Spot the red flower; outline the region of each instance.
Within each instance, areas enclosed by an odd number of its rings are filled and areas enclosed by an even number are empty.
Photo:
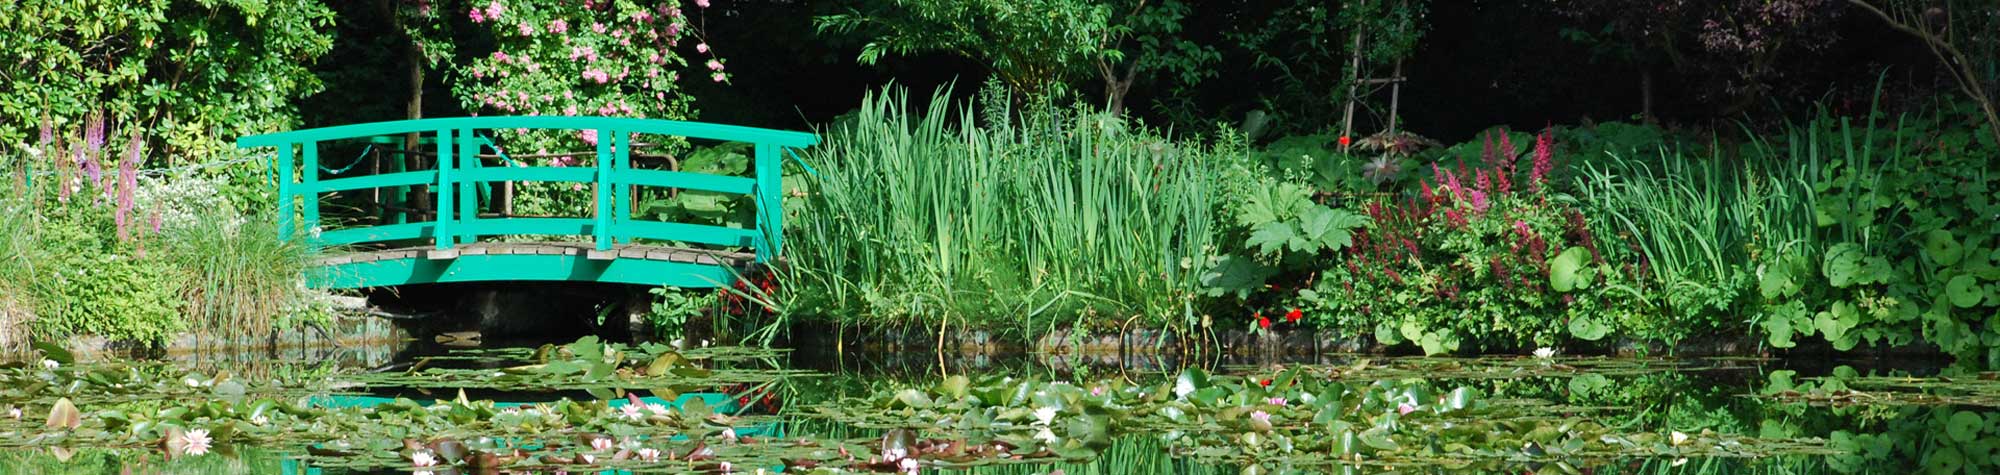
[[[1287,313],[1286,313],[1285,317],[1288,322],[1295,322],[1299,321],[1302,317],[1302,311],[1297,308],[1293,308]]]
[[[1349,146],[1351,142],[1350,137],[1343,135],[1338,138],[1338,142],[1340,146],[1345,147]]]
[[[1260,314],[1254,315],[1257,320],[1259,326],[1264,329],[1269,329],[1271,326],[1271,320],[1267,317],[1265,317]]]
[[[1272,380],[1267,378],[1260,381],[1260,385],[1265,386],[1263,387],[1268,387],[1272,384]]]

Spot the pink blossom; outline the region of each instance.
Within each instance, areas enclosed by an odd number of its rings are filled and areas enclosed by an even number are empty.
[[[712,59],[706,62],[706,67],[712,71],[721,71],[724,69],[724,65],[718,60],[714,60]]]
[[[649,22],[652,18],[652,13],[649,11],[641,10],[634,15],[634,20],[638,22]]]
[[[596,129],[587,129],[580,132],[580,136],[581,140],[590,145],[595,146],[598,142],[598,134]]]
[[[482,23],[486,20],[483,9],[473,8],[475,9],[470,10],[468,14],[472,22],[477,23]]]
[[[1399,414],[1404,415],[1414,412],[1417,408],[1413,405],[1406,402],[1399,404],[1398,409]]]
[[[563,110],[564,115],[571,116],[577,115],[577,111],[576,107],[572,105],[573,106],[566,106]]]
[[[699,7],[706,8],[710,6],[710,0],[695,0],[695,4]]]
[[[501,51],[496,51],[490,56],[496,61],[502,63],[508,63],[510,59],[509,55]]]
[[[609,76],[606,72],[592,68],[582,73],[582,77],[587,80],[593,80],[599,84],[606,84],[609,80]]]
[[[519,34],[523,36],[530,36],[534,35],[536,31],[533,26],[524,22],[518,25]]]
[[[680,31],[681,27],[679,23],[672,23],[667,26],[666,36],[667,35],[671,37],[676,37],[680,35]]]
[[[663,14],[671,18],[678,18],[682,16],[682,12],[678,7],[665,4],[661,4],[659,8]]]
[[[602,34],[606,32],[606,27],[602,23],[598,23],[594,22],[592,26],[593,31],[598,34]]]
[[[1530,188],[1534,191],[1540,191],[1540,186],[1545,179],[1547,174],[1552,171],[1553,166],[1552,161],[1553,156],[1552,145],[1553,138],[1552,133],[1545,131],[1537,137],[1533,155],[1533,163],[1530,178]]]
[[[699,43],[696,47],[697,52],[702,53],[708,53],[710,49],[706,43]]]
[[[505,8],[496,0],[491,2],[486,8],[486,15],[490,20],[499,21]]]
[[[560,34],[565,33],[568,27],[567,23],[561,19],[557,19],[550,22],[549,29],[550,33]]]
[[[726,75],[721,72],[716,72],[711,75],[713,81],[718,83],[726,81]]]

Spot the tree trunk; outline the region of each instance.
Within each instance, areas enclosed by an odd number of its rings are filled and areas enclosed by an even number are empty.
[[[406,118],[413,120],[422,118],[422,105],[424,81],[424,55],[421,44],[411,37],[406,53],[408,87],[410,91],[406,107]],[[406,164],[405,170],[422,170],[427,168],[424,157],[415,153],[420,150],[421,132],[411,132],[405,136],[403,149],[407,152],[403,158]],[[411,207],[421,210],[435,209],[431,204],[428,186],[417,185],[412,188],[411,196],[412,200]],[[437,152],[441,158],[451,152],[440,148]]]
[[[1658,124],[1654,108],[1654,75],[1649,65],[1642,65],[1640,77],[1641,115],[1642,121],[1646,124]]]

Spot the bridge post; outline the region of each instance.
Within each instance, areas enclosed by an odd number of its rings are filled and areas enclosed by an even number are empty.
[[[596,155],[597,164],[595,203],[595,224],[593,228],[593,234],[595,241],[595,250],[606,251],[612,249],[611,221],[612,211],[611,206],[613,188],[611,179],[612,167],[614,160],[611,151],[612,145],[618,132],[605,129],[597,129],[598,135]]]
[[[761,263],[772,262],[781,251],[783,218],[782,199],[782,168],[778,145],[760,142],[755,144],[754,157],[755,177],[756,181],[755,197],[758,219],[757,228],[762,236],[763,245],[756,248],[756,260]]]
[[[631,142],[629,133],[622,132],[615,134],[614,155],[611,166],[613,175],[622,175],[618,178],[604,182],[616,184],[611,187],[612,215],[609,221],[611,228],[623,228],[626,221],[630,219],[632,187],[624,184],[622,176],[626,170],[630,169],[630,154]],[[632,237],[613,232],[608,235],[616,242],[630,243]]]
[[[289,241],[294,231],[294,207],[292,194],[293,190],[292,182],[294,173],[294,155],[293,144],[286,143],[277,147],[277,186],[279,235],[281,240]]]
[[[456,197],[458,214],[456,218],[458,224],[470,224],[478,221],[479,197],[476,188],[478,183],[472,180],[460,180]],[[473,129],[461,129],[456,154],[457,163],[456,170],[473,170],[479,167],[477,154],[483,144]],[[453,226],[466,230],[459,233],[459,243],[472,243],[477,241],[477,236],[471,233],[472,226]]]
[[[302,156],[300,171],[300,184],[296,192],[301,196],[302,216],[301,224],[307,235],[307,246],[314,249],[318,248],[319,232],[318,174],[320,170],[318,156],[318,143],[314,141],[301,142]]]
[[[444,250],[452,248],[455,238],[451,224],[454,202],[454,192],[452,171],[454,161],[449,158],[455,142],[454,136],[459,131],[451,129],[441,129],[437,131],[437,189],[436,212],[433,231],[436,249]]]

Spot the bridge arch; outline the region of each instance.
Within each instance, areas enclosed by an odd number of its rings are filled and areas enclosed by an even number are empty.
[[[344,250],[328,253],[308,274],[308,285],[318,288],[352,288],[428,283],[521,280],[589,281],[705,288],[733,281],[732,267],[773,262],[783,251],[782,160],[792,150],[818,143],[814,134],[708,123],[632,118],[551,116],[491,116],[420,119],[345,125],[239,137],[238,148],[274,147],[280,230],[285,239],[303,238],[314,248],[337,246]],[[492,144],[483,130],[542,129],[596,131],[595,161],[592,167],[485,166],[480,152]],[[754,226],[746,228],[634,219],[631,207],[634,187],[659,187],[749,196],[754,206]],[[658,135],[753,144],[748,177],[633,167],[631,155],[634,135]],[[572,182],[592,186],[594,209],[589,217],[539,217],[483,216],[479,188],[495,182]],[[319,200],[323,194],[382,188],[397,194],[426,188],[436,191],[425,222],[398,218],[377,225],[324,229]],[[412,133],[430,140],[435,167],[321,180],[320,148],[323,144],[360,140],[397,148]],[[585,236],[588,242],[481,243],[480,237],[500,235]],[[682,246],[677,243],[748,249],[749,254]],[[424,154],[421,146],[398,153]],[[369,250],[347,250],[349,246],[370,246]]]

